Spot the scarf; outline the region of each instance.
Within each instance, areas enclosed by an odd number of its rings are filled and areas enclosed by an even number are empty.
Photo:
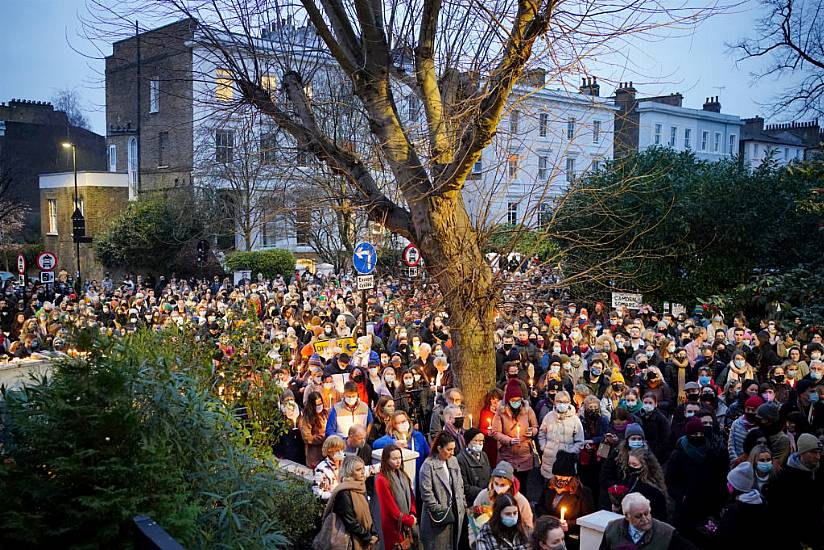
[[[672,361],[677,368],[677,390],[678,402],[679,404],[687,402],[686,394],[684,388],[686,381],[686,371],[690,361],[686,358],[683,363],[679,362],[677,358],[673,357]]]
[[[373,522],[366,495],[365,483],[362,481],[358,482],[353,480],[344,480],[339,483],[332,492],[325,509],[324,513],[324,517],[332,512],[335,499],[339,492],[349,490],[356,519],[362,525],[368,530],[371,529]],[[362,544],[358,538],[353,536],[352,541],[355,549],[359,550],[367,547]]]
[[[706,460],[706,455],[708,442],[702,447],[695,446],[690,443],[687,436],[682,436],[678,442],[678,447],[688,456],[695,461],[703,464]]]
[[[384,473],[385,477],[389,480],[391,492],[402,516],[410,514],[411,506],[411,482],[409,478],[403,470],[399,468],[398,472]]]

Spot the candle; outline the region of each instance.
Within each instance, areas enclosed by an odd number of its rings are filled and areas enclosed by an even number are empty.
[[[530,377],[529,382],[530,390],[534,389],[533,388],[533,379],[531,378]]]
[[[520,424],[516,425],[516,438],[520,438]]]
[[[472,428],[473,424],[472,419],[472,415],[470,414],[468,415],[469,419],[469,428]]]
[[[491,432],[492,428],[492,417],[488,418],[488,431]]]
[[[560,521],[563,522],[565,517],[566,508],[565,507],[561,507],[560,510]]]

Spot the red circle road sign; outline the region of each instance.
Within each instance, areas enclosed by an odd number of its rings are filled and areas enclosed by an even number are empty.
[[[404,250],[402,254],[402,259],[405,265],[409,267],[414,267],[419,265],[421,260],[421,255],[419,249],[410,243]]]
[[[47,271],[51,271],[55,270],[58,264],[58,260],[56,255],[48,251],[44,251],[38,255],[37,260],[37,264],[40,270]]]

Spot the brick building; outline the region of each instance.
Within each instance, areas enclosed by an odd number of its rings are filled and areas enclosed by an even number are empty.
[[[65,113],[54,109],[51,103],[18,99],[13,99],[7,103],[0,103],[0,172],[10,177],[9,198],[20,200],[29,207],[25,228],[22,236],[23,240],[33,241],[39,237],[41,222],[41,205],[38,188],[38,174],[73,169],[71,150],[61,147],[62,142],[70,141],[76,144],[78,170],[105,170],[105,142],[104,137],[90,131],[70,124]]]
[[[58,255],[59,269],[64,269],[73,274],[77,268],[75,257],[75,245],[72,238],[72,222],[71,217],[74,210],[74,172],[59,172],[61,173],[42,174],[39,179],[39,193],[40,209],[43,213],[40,230],[42,234],[45,249]],[[98,171],[80,171],[78,175],[78,204],[86,219],[86,235],[93,239],[105,231],[113,218],[126,208],[129,200],[129,186],[127,174],[113,173]],[[100,281],[104,270],[95,257],[92,244],[84,243],[80,245],[82,278],[94,278]]]

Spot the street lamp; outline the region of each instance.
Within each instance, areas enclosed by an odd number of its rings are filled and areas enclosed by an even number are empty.
[[[75,246],[76,273],[75,284],[76,290],[80,291],[81,285],[80,245],[80,242],[85,242],[85,219],[79,207],[76,154],[76,144],[69,142],[62,142],[64,148],[71,148],[72,153],[74,180],[74,212],[72,216],[72,233]]]

